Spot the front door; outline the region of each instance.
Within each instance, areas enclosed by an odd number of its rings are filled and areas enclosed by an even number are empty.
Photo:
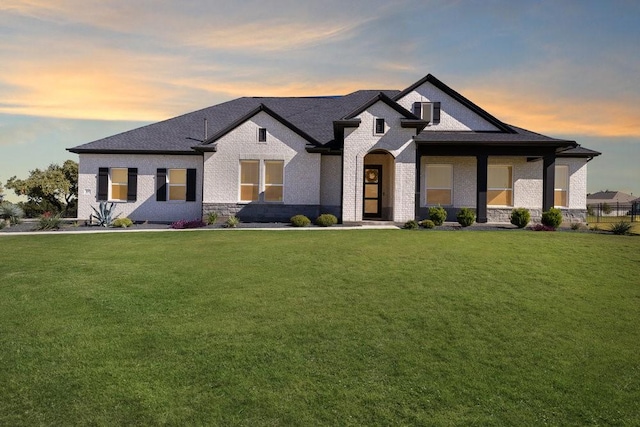
[[[382,165],[366,165],[364,169],[364,187],[363,214],[363,218],[374,219],[381,219],[382,215]]]

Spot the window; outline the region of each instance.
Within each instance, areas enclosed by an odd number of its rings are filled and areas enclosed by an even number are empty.
[[[559,207],[568,207],[568,192],[569,174],[567,165],[557,165],[555,168],[554,200],[554,206]]]
[[[513,206],[512,166],[489,166],[488,169],[487,204],[490,206]]]
[[[124,168],[112,168],[110,172],[111,188],[111,192],[109,200],[122,201],[127,201],[128,177],[128,169]]]
[[[268,202],[282,202],[284,191],[284,160],[267,160],[263,161],[253,160],[242,160],[240,163],[240,202],[247,202],[259,201]],[[259,193],[263,193],[262,198]]]
[[[240,162],[240,201],[258,201],[259,191],[259,170],[260,162],[256,160],[244,160]]]
[[[413,113],[418,117],[426,121],[430,124],[439,124],[440,120],[441,102],[415,102],[413,105]]]
[[[452,205],[452,175],[453,167],[449,164],[426,164],[426,203],[432,205],[438,204],[443,205]]]
[[[156,174],[156,201],[195,201],[196,197],[196,169],[171,169],[159,168]]]
[[[283,181],[284,161],[265,161],[265,202],[283,202]]]
[[[98,171],[98,183],[97,200],[104,201],[108,200],[117,201],[136,201],[137,195],[137,168],[113,168],[101,167]]]
[[[376,118],[375,121],[375,134],[383,134],[385,131],[385,119],[383,118]]]
[[[258,142],[266,142],[267,140],[267,132],[266,128],[259,128],[258,131]]]
[[[169,169],[168,177],[169,197],[169,201],[180,200],[186,200],[186,169]]]

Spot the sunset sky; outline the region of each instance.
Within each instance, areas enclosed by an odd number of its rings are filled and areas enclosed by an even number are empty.
[[[373,1],[369,0],[277,1],[29,0],[0,0],[0,183],[15,175],[26,179],[29,170],[76,158],[67,148],[242,96],[341,95],[360,89],[403,89],[429,72],[505,122],[551,136],[570,139],[604,154],[589,163],[588,191],[618,190],[640,195],[640,1],[489,1]]]

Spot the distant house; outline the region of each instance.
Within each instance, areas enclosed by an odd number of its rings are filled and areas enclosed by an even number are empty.
[[[196,218],[213,211],[223,216],[236,215],[246,221],[285,221],[297,213],[313,218],[322,213],[332,213],[345,223],[372,220],[403,222],[426,217],[429,205],[445,206],[451,221],[462,206],[476,209],[478,222],[507,221],[512,207],[529,207],[534,218],[555,205],[568,217],[584,219],[586,215],[587,162],[601,153],[579,146],[575,141],[552,138],[504,123],[433,76],[429,75],[403,90],[362,90],[342,96],[240,98],[69,149],[79,155],[79,217],[88,217],[100,200],[118,202],[118,212],[134,220],[169,221]]]
[[[640,201],[640,199],[633,195],[617,191],[611,191],[607,190],[587,195],[587,206],[597,211],[599,215],[610,216],[625,216],[631,210],[632,204]]]

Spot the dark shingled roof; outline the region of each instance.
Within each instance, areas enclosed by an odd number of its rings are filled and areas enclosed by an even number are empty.
[[[192,147],[202,143],[204,131],[204,119],[207,119],[208,127],[207,132],[208,136],[215,135],[232,125],[235,121],[256,109],[262,104],[314,139],[321,144],[329,142],[334,138],[333,121],[341,119],[373,98],[378,97],[381,92],[390,97],[394,96],[400,91],[361,90],[344,96],[322,97],[243,97],[163,121],[78,146],[68,150],[76,153],[89,152],[123,152],[127,153],[146,152],[196,154]]]
[[[122,153],[197,154],[201,151],[215,151],[215,140],[254,114],[263,111],[271,115],[307,140],[312,150],[340,149],[340,141],[334,140],[340,127],[354,126],[353,117],[377,101],[385,102],[405,117],[402,127],[414,127],[420,132],[414,139],[418,145],[444,145],[451,143],[462,145],[515,145],[556,146],[564,156],[585,157],[593,158],[601,153],[581,147],[574,141],[552,138],[503,123],[430,74],[403,91],[393,90],[361,90],[342,96],[310,97],[243,97],[95,141],[68,149],[75,153]],[[431,83],[497,127],[499,131],[443,131],[430,127],[395,102],[404,95],[425,82]],[[207,140],[205,143],[204,126],[207,119]]]

